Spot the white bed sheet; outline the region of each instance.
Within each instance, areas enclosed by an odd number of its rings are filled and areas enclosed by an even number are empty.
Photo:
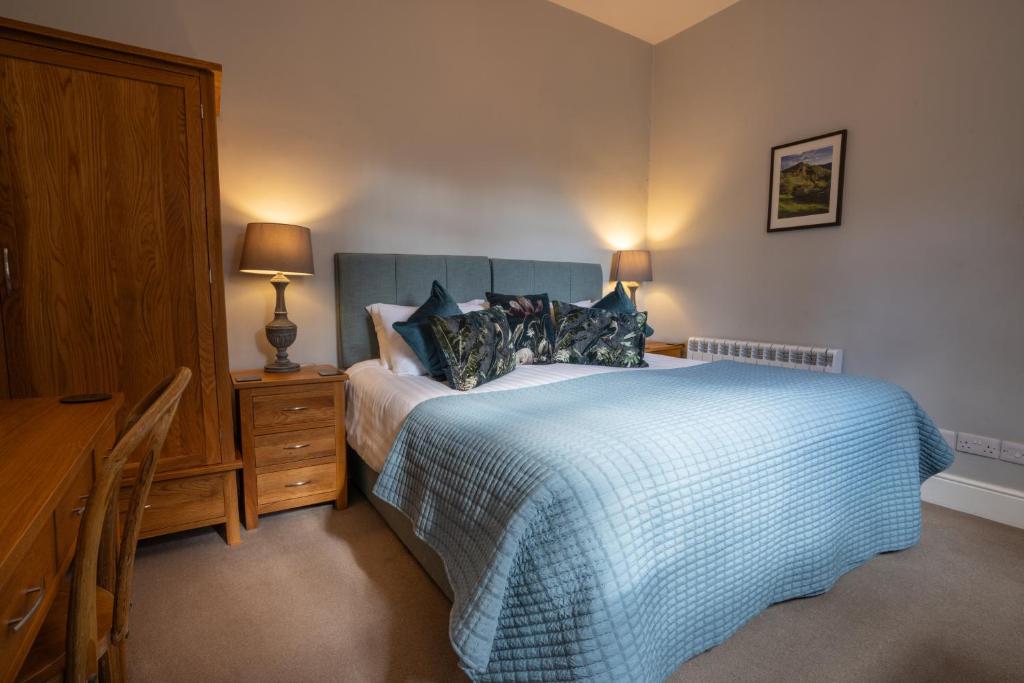
[[[573,364],[521,365],[507,375],[467,392],[460,392],[426,376],[396,375],[380,363],[378,358],[357,363],[348,369],[349,380],[346,384],[346,425],[347,441],[370,467],[379,473],[405,419],[416,405],[431,398],[469,393],[508,390],[541,385],[605,372],[642,372],[646,369],[630,369]],[[665,369],[698,365],[704,362],[647,353],[648,369]]]

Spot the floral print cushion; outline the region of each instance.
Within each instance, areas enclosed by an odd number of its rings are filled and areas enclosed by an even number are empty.
[[[510,295],[489,292],[485,295],[490,306],[500,306],[506,311],[510,328],[512,345],[518,364],[548,364],[553,362],[554,328],[548,294]]]
[[[504,311],[499,305],[488,309],[449,317],[430,316],[429,321],[437,342],[448,363],[445,373],[448,383],[452,388],[462,391],[467,391],[511,372],[516,366],[516,359],[510,342],[511,338],[508,320]]]
[[[619,313],[632,313],[636,312],[636,307],[629,295],[627,294],[621,281],[619,281],[611,292],[593,304],[593,308],[601,309]],[[644,335],[648,338],[654,336],[654,330],[650,326],[645,324],[644,329]]]
[[[644,330],[647,318],[646,312],[614,312],[591,308],[582,308],[557,300],[554,304],[556,333],[553,358],[555,362],[564,363],[597,365],[632,368],[648,367],[643,359],[645,342]]]

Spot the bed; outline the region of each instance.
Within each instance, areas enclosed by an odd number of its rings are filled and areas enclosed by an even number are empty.
[[[953,457],[933,424],[904,390],[879,380],[729,362],[703,363],[650,356],[651,367],[637,371],[557,366],[525,368],[461,396],[424,377],[395,377],[373,364],[374,338],[362,307],[374,302],[417,304],[433,279],[441,281],[460,301],[480,297],[484,291],[549,292],[553,300],[597,299],[601,285],[599,266],[461,257],[337,254],[339,356],[351,375],[346,423],[355,452],[354,479],[453,602],[450,636],[463,668],[474,680],[661,680],[686,659],[723,641],[755,614],[774,602],[824,592],[843,574],[877,554],[911,547],[920,536],[920,482],[948,466]]]

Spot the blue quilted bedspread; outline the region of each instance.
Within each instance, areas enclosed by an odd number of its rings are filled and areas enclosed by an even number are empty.
[[[915,545],[920,531],[920,483],[950,465],[954,457],[931,421],[904,389],[867,378],[723,362],[672,370],[609,373],[524,389],[438,398],[420,404],[407,418],[376,485],[375,493],[410,517],[417,533],[444,559],[454,596],[449,635],[463,667],[475,680],[582,680],[659,681],[688,658],[719,643],[771,603],[827,591],[841,575],[879,553]]]

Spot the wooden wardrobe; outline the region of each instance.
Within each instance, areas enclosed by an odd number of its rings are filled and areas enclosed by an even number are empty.
[[[223,301],[216,130],[220,66],[11,21],[0,18],[0,362],[0,396],[13,398],[95,392],[123,392],[126,411],[178,365],[194,372],[168,439],[143,521],[145,536],[224,522],[228,543],[240,541],[234,444]],[[128,468],[124,484],[130,484],[136,468]]]

